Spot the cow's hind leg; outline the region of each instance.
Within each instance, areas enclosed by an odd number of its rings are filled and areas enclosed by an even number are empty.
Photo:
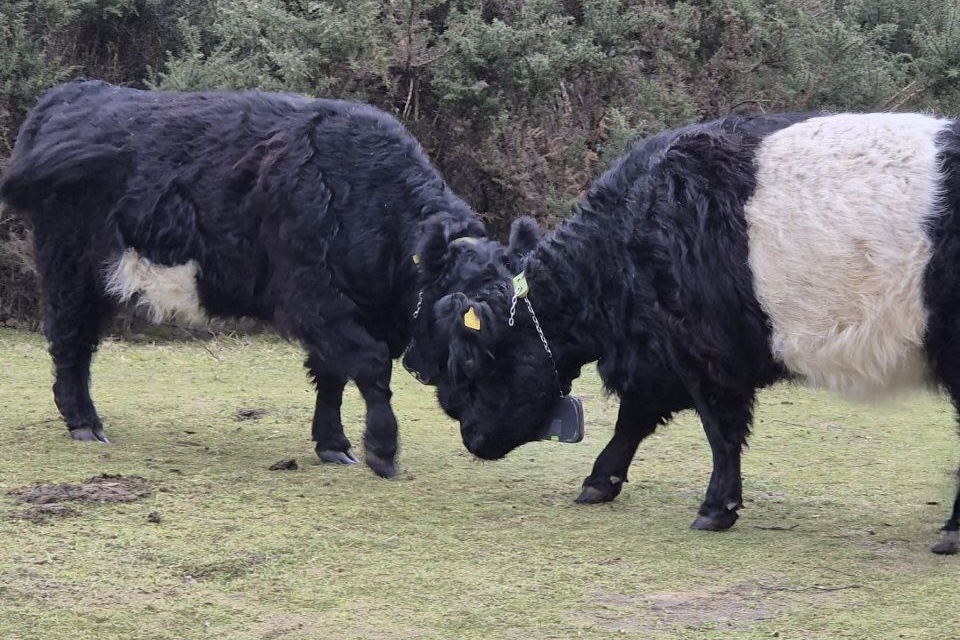
[[[705,394],[697,398],[696,407],[712,450],[713,468],[705,499],[691,528],[701,530],[719,531],[731,528],[738,518],[738,510],[742,505],[741,454],[746,442],[752,420],[753,396],[745,398],[721,392],[713,394]]]
[[[97,266],[90,263],[82,248],[73,243],[43,242],[37,239],[37,264],[42,278],[43,332],[49,343],[49,351],[53,359],[55,380],[53,386],[54,400],[73,439],[84,441],[109,442],[90,394],[90,364],[99,342],[102,328],[112,315],[113,305],[104,296],[98,280]]]
[[[933,305],[933,311],[930,316],[926,341],[935,375],[942,383],[950,395],[958,422],[960,422],[960,329],[956,328],[955,319],[957,312],[943,313],[937,305]],[[960,487],[958,487],[950,516],[941,529],[941,539],[930,548],[932,552],[945,555],[956,554],[960,549]],[[947,296],[948,301],[956,300],[952,294],[960,289],[960,281],[952,286],[942,286],[935,289],[939,295]],[[952,263],[948,273],[953,273]],[[952,310],[952,306],[947,306],[947,310]]]
[[[314,382],[317,395],[312,425],[312,438],[315,443],[317,456],[324,462],[343,464],[353,464],[358,461],[351,451],[351,444],[344,434],[341,418],[341,408],[343,392],[347,380],[345,376],[328,370],[322,360],[314,354],[307,357],[306,365]]]
[[[946,522],[941,531],[941,539],[930,549],[935,553],[945,555],[949,555],[956,554],[960,548],[960,488],[958,488],[950,518]]]
[[[669,416],[670,412],[653,411],[647,402],[635,396],[624,395],[621,399],[614,435],[596,460],[591,474],[584,480],[582,491],[575,501],[582,504],[590,504],[606,502],[615,499],[622,490],[623,483],[627,482],[627,472],[640,442],[655,431]]]
[[[951,342],[947,348],[948,353],[942,353],[938,363],[939,375],[948,390],[954,405],[958,420],[960,420],[960,357],[956,357],[953,350],[960,350],[960,343]],[[960,485],[958,487],[951,514],[941,530],[941,539],[931,547],[931,551],[938,554],[947,555],[956,554],[960,549]]]

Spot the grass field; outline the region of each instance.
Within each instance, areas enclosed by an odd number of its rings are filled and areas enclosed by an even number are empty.
[[[709,473],[710,453],[695,415],[686,413],[641,446],[623,494],[612,504],[579,507],[571,501],[613,428],[617,402],[603,395],[592,368],[575,386],[587,414],[587,438],[579,444],[534,443],[495,463],[478,463],[463,450],[456,425],[438,410],[432,391],[396,369],[394,404],[401,426],[401,472],[395,480],[380,480],[363,466],[316,465],[308,433],[313,400],[297,347],[268,338],[218,338],[213,341],[158,344],[105,342],[94,365],[94,395],[113,445],[70,441],[52,402],[50,364],[39,335],[0,330],[0,639],[104,639],[547,638],[960,638],[960,557],[937,557],[928,551],[950,509],[960,451],[949,403],[923,396],[886,408],[847,404],[827,395],[793,387],[777,387],[762,394],[752,444],[744,459],[745,510],[729,533],[689,531]],[[81,483],[100,474],[120,474],[103,484],[119,487],[140,477],[147,493],[128,502],[72,501],[53,506],[19,503],[10,492],[51,483]],[[351,386],[343,408],[347,435],[359,444],[364,411]],[[271,471],[269,465],[293,456],[297,470]]]

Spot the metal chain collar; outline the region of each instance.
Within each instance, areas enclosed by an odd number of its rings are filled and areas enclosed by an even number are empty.
[[[400,356],[401,363],[406,370],[421,384],[431,384],[430,380],[425,378],[418,370],[408,365],[407,357],[414,344],[412,336]],[[419,290],[416,307],[412,314],[412,319],[417,319],[421,310],[423,299],[423,291]]]
[[[416,306],[413,312],[412,317],[413,319],[417,319],[420,313],[423,301],[423,290],[421,289],[418,293],[418,297]]]
[[[561,396],[563,396],[562,386],[560,380],[558,369],[553,355],[532,304],[529,298],[524,290],[523,298],[543,347],[551,362],[553,371]],[[520,290],[515,287],[511,300],[508,324],[511,328],[515,325],[516,305],[520,295]]]
[[[529,298],[525,298],[525,302],[530,314],[536,330],[543,346],[551,361],[553,361],[553,355],[535,312]],[[554,368],[556,368],[555,361],[554,363]]]

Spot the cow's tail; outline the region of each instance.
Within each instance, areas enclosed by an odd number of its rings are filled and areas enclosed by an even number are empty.
[[[36,208],[47,196],[56,191],[81,184],[100,190],[109,191],[125,181],[129,171],[130,159],[126,152],[109,144],[74,141],[59,141],[53,144],[37,145],[19,154],[15,152],[0,181],[0,197],[17,209],[27,212]]]

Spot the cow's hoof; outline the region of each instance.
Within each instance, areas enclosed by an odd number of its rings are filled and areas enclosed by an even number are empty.
[[[584,486],[580,494],[574,501],[579,504],[597,504],[607,502],[614,500],[619,493],[619,490],[615,491],[601,489],[591,486]]]
[[[322,462],[335,464],[348,465],[355,464],[359,461],[350,450],[345,451],[340,451],[327,449],[321,450],[317,449],[316,453],[318,457]]]
[[[110,443],[103,430],[102,427],[78,427],[80,428],[73,429],[69,432],[72,439],[82,441]]]
[[[612,501],[619,495],[623,487],[623,483],[625,479],[613,476],[609,478],[604,477],[599,479],[590,476],[585,481],[580,495],[574,501],[580,504],[595,504]]]
[[[733,526],[738,518],[738,514],[734,511],[730,511],[712,515],[698,514],[696,519],[691,525],[691,529],[706,531],[721,531],[726,530]]]
[[[365,462],[372,471],[380,477],[388,479],[394,477],[397,473],[397,469],[394,461],[390,459],[385,459],[374,453],[367,451],[365,454]]]
[[[936,544],[931,547],[931,551],[936,554],[945,555],[952,555],[957,553],[960,548],[960,532],[956,531],[943,531],[941,539]]]

